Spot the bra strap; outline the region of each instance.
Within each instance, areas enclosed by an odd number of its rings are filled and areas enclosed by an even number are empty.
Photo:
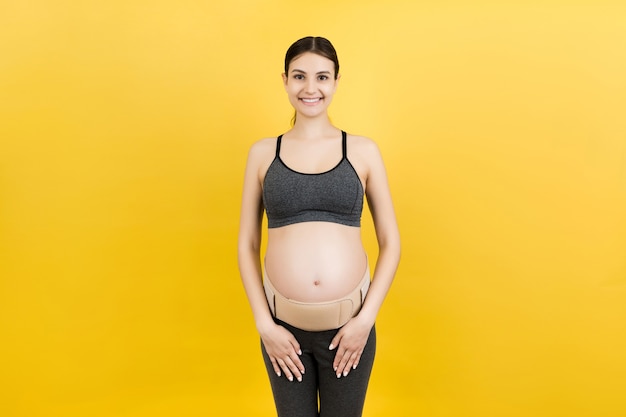
[[[347,157],[347,135],[345,131],[342,131],[342,144],[343,158],[346,159]]]
[[[279,157],[281,142],[282,136],[284,135],[281,135],[277,137],[276,150],[276,157]]]

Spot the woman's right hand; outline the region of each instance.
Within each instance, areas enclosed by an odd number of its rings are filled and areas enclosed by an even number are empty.
[[[276,373],[280,378],[282,371],[289,381],[293,381],[295,376],[298,381],[302,381],[302,376],[306,371],[299,357],[302,353],[298,342],[291,332],[284,327],[274,323],[259,331],[262,341]]]

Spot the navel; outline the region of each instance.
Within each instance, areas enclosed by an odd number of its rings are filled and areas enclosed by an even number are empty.
[[[315,286],[319,286],[321,282],[318,280],[314,280],[314,282],[313,282]]]

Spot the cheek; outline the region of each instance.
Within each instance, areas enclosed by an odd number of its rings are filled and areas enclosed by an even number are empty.
[[[290,100],[297,100],[298,92],[299,91],[295,89],[291,89],[287,91],[290,98]]]
[[[291,86],[285,86],[285,91],[287,95],[291,98],[294,94],[294,92],[292,88],[289,87]]]
[[[323,90],[324,94],[328,96],[333,96],[336,90],[336,88],[332,86],[329,86]]]

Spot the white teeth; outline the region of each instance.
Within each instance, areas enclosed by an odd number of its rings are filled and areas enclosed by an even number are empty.
[[[311,99],[304,99],[304,98],[301,100],[307,103],[314,103],[320,100],[319,98]]]

